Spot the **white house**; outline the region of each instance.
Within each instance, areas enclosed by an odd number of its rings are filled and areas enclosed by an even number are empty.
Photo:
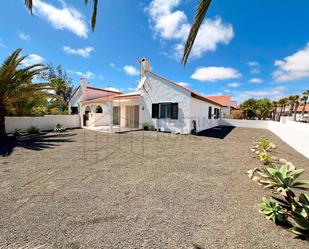
[[[81,127],[88,127],[109,132],[142,128],[145,122],[161,131],[168,132],[175,132],[185,134],[190,134],[193,128],[197,132],[217,126],[221,117],[221,111],[222,105],[208,98],[201,94],[179,85],[161,76],[150,71],[150,64],[145,58],[140,61],[141,67],[141,79],[139,83],[137,92],[122,94],[124,93],[110,91],[102,89],[94,89],[99,92],[91,92],[92,88],[87,85],[86,81],[82,80],[79,90],[74,93],[70,103],[72,111],[77,111],[81,116]]]

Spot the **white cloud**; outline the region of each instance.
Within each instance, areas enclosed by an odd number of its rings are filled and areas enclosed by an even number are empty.
[[[222,90],[226,93],[228,93],[232,92],[228,89]]]
[[[149,21],[153,29],[156,36],[164,40],[177,40],[178,42],[174,47],[175,56],[178,57],[182,56],[184,45],[189,33],[191,27],[187,17],[183,11],[173,9],[180,4],[181,0],[153,0],[148,7]],[[221,17],[217,17],[213,19],[207,19],[202,23],[191,52],[191,57],[196,58],[201,57],[204,52],[211,51],[215,51],[219,43],[220,44],[228,44],[234,36],[233,28],[231,24],[223,23]]]
[[[73,74],[75,74],[79,76],[84,78],[91,79],[95,78],[96,74],[95,76],[95,73],[92,72],[88,70],[89,71],[84,72],[69,70],[66,72]]]
[[[278,98],[284,95],[284,93],[287,89],[286,87],[282,86],[276,86],[278,87],[269,88],[261,90],[258,90],[246,91],[239,94],[242,97],[267,97]]]
[[[106,87],[108,88],[104,88],[104,89],[112,91],[121,92],[121,89],[116,88],[112,87]]]
[[[140,75],[139,74],[140,72],[135,67],[130,65],[127,65],[123,67],[124,72],[129,75],[132,76]]]
[[[261,70],[260,69],[261,66],[259,62],[255,61],[250,61],[246,63],[248,64],[247,65],[251,68],[250,69],[251,74],[259,74]]]
[[[22,64],[25,66],[30,66],[36,64],[40,64],[44,62],[44,58],[36,54],[30,54],[23,60]]]
[[[264,82],[262,79],[258,78],[253,78],[249,80],[250,83],[259,84]]]
[[[242,75],[236,70],[232,68],[222,67],[199,67],[201,68],[197,68],[195,72],[191,75],[191,78],[196,80],[203,81],[214,81],[231,79],[236,78],[240,78]]]
[[[47,20],[55,29],[62,30],[67,30],[71,32],[80,37],[87,38],[88,34],[88,29],[87,24],[82,14],[76,9],[72,7],[67,6],[63,0],[61,9],[56,7],[51,4],[46,3],[40,0],[34,0],[33,3],[33,12],[42,18]]]
[[[22,40],[27,41],[31,40],[31,36],[28,34],[21,32],[19,32],[19,38]]]
[[[239,87],[240,85],[240,83],[232,82],[233,83],[229,83],[228,86],[228,87],[235,88]]]
[[[283,60],[276,60],[274,65],[278,68],[273,72],[273,76],[276,81],[287,81],[296,80],[309,77],[309,42],[304,49],[298,51],[290,56],[285,57]]]
[[[131,91],[138,91],[138,88],[136,87],[132,88],[134,87],[129,87],[128,90]]]
[[[177,84],[184,87],[188,87],[191,85],[189,83],[183,82],[178,82]]]
[[[70,55],[70,54],[82,56],[82,57],[87,58],[90,56],[91,52],[95,51],[93,47],[89,47],[89,46],[84,48],[76,49],[74,49],[69,46],[64,46],[63,49],[64,52]]]

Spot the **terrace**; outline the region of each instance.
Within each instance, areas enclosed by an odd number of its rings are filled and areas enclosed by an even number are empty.
[[[294,150],[269,131],[260,129],[221,127],[220,131],[209,131],[202,136],[176,135],[147,131],[141,131],[119,134],[110,134],[78,129],[59,134],[50,133],[14,141],[1,142],[0,156],[0,203],[0,248],[17,248],[22,246],[48,248],[265,248],[269,246],[285,249],[287,244],[291,248],[308,248],[308,242],[293,238],[293,234],[286,230],[276,226],[259,214],[257,204],[266,193],[246,176],[246,171],[259,165],[259,161],[251,159],[253,156],[249,149],[253,141],[262,136],[269,136],[277,146],[275,155],[291,161],[300,168],[307,169],[303,177],[308,178],[308,159]]]

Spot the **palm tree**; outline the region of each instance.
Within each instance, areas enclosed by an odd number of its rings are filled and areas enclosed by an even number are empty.
[[[289,116],[293,116],[292,115],[294,111],[294,119],[296,119],[296,112],[294,107],[296,106],[296,107],[296,111],[298,106],[295,105],[297,105],[299,97],[298,95],[291,95],[293,96],[289,96],[288,99],[290,105]]]
[[[186,65],[189,56],[197,35],[201,25],[205,17],[212,0],[199,0],[196,10],[193,23],[190,30],[186,43],[184,50],[182,61],[183,64]],[[94,31],[96,24],[96,20],[98,4],[99,0],[93,0],[93,7],[92,18],[91,23],[92,31]],[[25,4],[28,9],[31,13],[32,15],[33,3],[34,0],[25,0]],[[86,5],[88,4],[88,0],[83,0]]]
[[[302,116],[303,116],[306,109],[307,101],[309,97],[309,90],[307,90],[303,92],[304,97],[303,95],[302,100],[304,103],[302,111]],[[308,118],[307,122],[309,123],[309,115]]]
[[[285,110],[286,104],[288,103],[288,99],[287,98],[283,98],[278,101],[278,102],[281,108],[280,111],[279,118],[279,122],[282,115]]]
[[[273,101],[272,104],[273,104],[272,119],[272,120],[276,120],[276,116],[277,112],[278,102],[277,101]]]
[[[36,64],[22,68],[22,63],[26,56],[20,56],[21,49],[17,49],[6,59],[4,61],[0,67],[0,136],[6,136],[5,125],[5,117],[8,113],[9,108],[15,103],[22,100],[33,97],[37,96],[37,94],[49,94],[44,92],[47,88],[46,84],[40,83],[32,83],[33,78],[38,75],[45,70],[44,65],[40,64]]]

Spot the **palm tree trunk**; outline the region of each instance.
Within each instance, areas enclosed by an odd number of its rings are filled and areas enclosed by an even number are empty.
[[[299,106],[299,102],[297,101],[295,105],[294,113],[294,117],[293,120],[296,121],[296,117],[298,108]]]
[[[5,116],[7,115],[7,111],[3,104],[0,103],[0,137],[2,137],[6,136],[5,121]]]

